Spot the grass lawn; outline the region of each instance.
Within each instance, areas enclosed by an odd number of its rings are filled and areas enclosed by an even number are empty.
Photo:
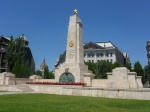
[[[15,94],[11,95],[0,95],[0,112],[150,112],[150,101],[138,100],[133,100],[117,99],[99,98],[95,97],[91,97],[71,96],[59,95],[41,94]]]
[[[0,91],[1,92],[7,92],[9,91],[1,90]]]

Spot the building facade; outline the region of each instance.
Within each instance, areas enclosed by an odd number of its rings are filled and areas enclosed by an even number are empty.
[[[148,64],[150,64],[150,41],[148,41],[146,47],[147,52]]]
[[[0,36],[0,73],[8,71],[7,70],[6,57],[7,47],[10,41],[10,37],[6,37]],[[35,70],[35,64],[34,59],[32,55],[32,53],[28,45],[29,43],[27,39],[24,35],[24,34],[20,36],[18,36],[24,39],[25,53],[23,57],[23,60],[21,60],[25,63],[27,61],[29,61],[30,66],[33,73]]]
[[[9,42],[9,39],[7,38],[2,37],[4,36],[0,36],[0,73],[5,72],[7,68],[6,65],[6,48]]]
[[[127,63],[131,64],[130,63],[130,59],[128,54],[124,52],[121,52],[113,43],[109,41],[110,42],[91,42],[84,44],[83,49],[84,47],[84,62],[91,62],[95,63],[99,61],[104,60],[111,62],[111,63],[118,62],[123,66]],[[62,54],[61,54],[55,65],[55,67],[57,67],[62,63],[64,62],[65,58],[65,52]]]
[[[119,50],[112,42],[98,42],[92,43],[94,42],[90,42],[84,45],[84,61],[87,62],[91,62],[95,63],[99,61],[104,60],[111,62],[111,63],[118,62],[123,66],[124,65],[128,62],[130,63],[129,55],[126,54],[128,53],[124,53]]]

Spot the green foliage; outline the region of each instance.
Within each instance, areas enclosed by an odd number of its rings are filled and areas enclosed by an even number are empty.
[[[144,72],[142,67],[139,61],[138,61],[136,62],[135,62],[134,66],[134,70],[133,71],[137,73],[137,76],[142,76],[142,81],[144,84]]]
[[[42,76],[42,72],[40,70],[36,70],[35,73],[37,75]]]
[[[22,69],[21,64],[19,61],[16,61],[14,66],[12,70],[12,73],[14,73],[18,79],[19,78],[21,77],[21,73],[20,70]]]
[[[52,71],[49,71],[49,69],[47,65],[44,69],[44,79],[54,79],[54,75]]]
[[[71,96],[61,95],[43,94],[15,94],[11,95],[0,95],[0,108],[1,112],[149,112],[150,110],[150,101],[146,100],[135,100],[121,99],[103,98],[97,97],[77,96]]]
[[[100,78],[105,79],[103,78],[107,78],[107,72],[111,72],[112,70],[112,64],[110,62],[103,60],[101,61],[100,61],[97,63],[85,62],[86,65],[88,65],[88,70],[90,70],[96,75],[95,78],[99,79]]]
[[[47,65],[44,69],[44,79],[50,79],[49,70],[48,66]]]
[[[115,69],[117,67],[121,67],[120,63],[118,62],[114,62],[112,65],[112,69]]]
[[[7,71],[12,72],[13,66],[14,68],[15,62],[19,61],[17,62],[21,63],[25,50],[24,42],[22,38],[18,37],[20,38],[15,39],[14,40],[12,35],[11,38],[11,39],[7,47],[6,57],[7,61],[7,69],[8,67]]]
[[[50,79],[54,79],[55,78],[53,72],[51,70],[49,73],[49,77]]]
[[[12,35],[10,38],[11,39],[7,47],[6,57],[7,61],[7,71],[11,72],[13,68],[15,61],[14,57],[13,56],[14,54],[13,53],[15,49],[15,44],[14,46],[15,43]]]
[[[131,64],[130,63],[126,63],[125,66],[127,69],[131,71],[132,69]]]
[[[22,64],[21,68],[20,72],[21,70],[21,77],[24,78],[29,78],[29,76],[33,74],[32,73],[31,71],[32,71],[29,64],[29,61],[28,61],[26,62],[24,63],[26,64]]]
[[[0,90],[0,92],[10,92],[5,90],[4,90]]]
[[[95,63],[90,62],[86,62],[84,63],[88,66],[88,70],[91,70],[95,75]]]
[[[112,64],[110,62],[103,60],[95,64],[96,74],[96,78],[104,79],[107,78],[107,72],[111,72],[112,70]]]
[[[107,72],[112,72],[112,69],[115,69],[117,67],[121,67],[120,63],[118,62],[113,63],[113,64],[107,61],[103,60],[101,61],[100,61],[96,63],[89,62],[85,62],[86,65],[88,65],[88,69],[90,70],[96,75],[95,78],[100,79],[98,78],[103,79],[107,78]],[[145,83],[144,72],[140,63],[139,62],[138,60],[134,65],[134,69],[133,71],[137,73],[138,76],[142,76],[142,82]],[[150,77],[150,65],[149,65],[145,67],[145,73],[147,77]],[[124,66],[131,71],[132,69],[131,65],[128,63]]]
[[[144,72],[143,74],[143,70],[142,67],[139,61],[135,62],[134,66],[134,70],[137,74],[139,76],[143,76]]]
[[[10,72],[14,73],[17,76],[15,77],[22,78],[27,78],[31,75],[32,71],[29,64],[29,61],[23,62],[23,58],[25,54],[25,48],[24,41],[23,37],[19,37],[15,39],[14,40],[12,35],[11,38],[11,39],[7,47],[6,57],[7,63],[7,71]]]
[[[17,78],[29,78],[29,77],[31,74],[31,69],[29,65],[29,61],[28,60],[25,64],[19,63],[19,61],[15,62],[15,64],[13,68],[12,73],[14,73],[15,74]]]

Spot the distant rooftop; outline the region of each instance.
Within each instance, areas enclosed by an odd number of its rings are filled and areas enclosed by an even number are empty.
[[[104,48],[116,48],[116,47],[112,42],[108,41],[109,42],[92,42]],[[88,43],[84,43],[83,45],[87,44]]]

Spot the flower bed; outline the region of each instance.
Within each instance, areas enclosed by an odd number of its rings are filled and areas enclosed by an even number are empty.
[[[37,84],[50,85],[73,85],[82,86],[86,86],[86,83],[80,82],[26,82],[26,84]]]

